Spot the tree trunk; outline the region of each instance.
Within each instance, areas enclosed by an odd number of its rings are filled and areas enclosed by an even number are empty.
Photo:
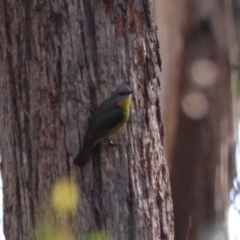
[[[146,0],[114,1],[101,0],[95,1],[34,1],[4,1],[0,2],[0,60],[0,120],[2,171],[4,198],[4,230],[6,239],[32,239],[32,232],[42,215],[46,215],[50,222],[55,217],[50,209],[50,197],[53,184],[60,176],[72,176],[80,186],[80,203],[78,209],[69,224],[73,235],[85,234],[97,229],[107,229],[115,239],[147,239],[173,239],[173,218],[169,176],[163,152],[163,130],[159,102],[160,83],[157,75],[160,62],[156,33],[152,19],[152,2]],[[124,84],[133,85],[134,93],[130,122],[115,139],[117,146],[111,147],[103,143],[94,150],[93,159],[88,165],[80,170],[71,163],[81,146],[91,112],[118,86]]]
[[[234,147],[233,120],[231,92],[231,73],[228,48],[228,31],[231,26],[227,25],[225,5],[226,1],[210,1],[186,0],[180,1],[181,7],[177,7],[177,11],[174,17],[178,18],[177,29],[171,28],[172,18],[164,17],[169,25],[165,26],[160,25],[160,33],[162,30],[162,36],[170,36],[169,44],[172,50],[164,53],[165,49],[161,48],[165,61],[170,62],[168,68],[172,68],[169,72],[162,90],[164,93],[169,92],[177,94],[165,94],[163,104],[165,103],[163,114],[167,148],[171,170],[171,179],[174,208],[175,228],[175,236],[177,240],[218,239],[227,239],[227,212],[229,204],[229,180],[232,173],[234,157]],[[178,45],[177,51],[172,51],[174,47],[173,42]],[[172,6],[167,9],[172,13],[176,8]],[[202,115],[194,115],[198,112],[203,110]],[[161,11],[168,11],[161,7]],[[163,65],[163,71],[167,67]],[[155,11],[159,12],[156,6]],[[163,17],[160,11],[159,15]]]

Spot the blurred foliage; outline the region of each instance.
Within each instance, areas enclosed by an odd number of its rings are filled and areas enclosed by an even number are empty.
[[[72,240],[72,238],[68,232],[63,230],[63,229],[58,228],[50,225],[43,225],[38,228],[37,228],[35,232],[37,240]]]
[[[112,240],[112,239],[109,234],[110,233],[108,233],[105,231],[100,231],[98,232],[94,232],[88,235],[86,239],[87,240]]]
[[[49,219],[45,216],[42,218],[46,220],[41,220],[38,226],[35,230],[35,235],[37,240],[72,240],[76,239],[83,240],[113,240],[109,233],[105,231],[99,231],[93,232],[89,234],[85,237],[80,236],[74,239],[73,234],[70,230],[71,229],[72,217],[76,210],[79,203],[79,199],[80,194],[79,187],[75,181],[67,177],[64,177],[57,180],[54,184],[51,196],[51,204],[54,211],[53,213],[54,217],[54,222],[46,222],[51,219]],[[50,207],[49,211],[53,210]]]

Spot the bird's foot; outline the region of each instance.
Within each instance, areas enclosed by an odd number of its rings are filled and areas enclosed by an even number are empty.
[[[116,143],[115,143],[110,139],[109,138],[104,141],[104,142],[109,145],[113,147],[120,145]]]

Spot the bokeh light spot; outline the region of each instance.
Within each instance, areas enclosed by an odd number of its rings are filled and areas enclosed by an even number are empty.
[[[185,114],[189,117],[195,119],[200,119],[206,116],[209,110],[209,106],[208,101],[205,96],[201,93],[196,91],[192,91],[184,96],[182,100],[182,109]]]
[[[191,74],[191,79],[198,84],[203,87],[210,87],[216,82],[218,74],[218,68],[216,64],[212,61],[208,59],[197,59],[199,60],[195,60],[192,64],[190,72]]]

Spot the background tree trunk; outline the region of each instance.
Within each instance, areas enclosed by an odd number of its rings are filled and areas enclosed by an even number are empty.
[[[231,95],[231,84],[229,63],[226,52],[223,51],[217,42],[210,22],[200,21],[197,26],[193,26],[186,39],[185,52],[185,64],[182,76],[180,96],[181,100],[179,108],[179,121],[176,136],[176,141],[173,156],[171,182],[172,180],[174,208],[176,212],[176,236],[180,239],[186,239],[189,228],[189,239],[211,239],[215,236],[223,235],[225,240],[227,237],[226,224],[227,217],[226,213],[229,205],[228,197],[229,195],[228,180],[229,163],[233,161],[233,133],[232,118]],[[209,61],[217,67],[217,78],[213,84],[202,89],[192,82],[194,77],[188,73],[200,62],[196,61]],[[208,109],[206,115],[197,119],[191,118],[183,108],[183,100],[190,94],[196,94],[201,94],[206,98]],[[194,106],[196,110],[202,103],[199,102]],[[202,75],[207,79],[206,72],[202,71]]]
[[[4,230],[6,239],[32,239],[31,233],[42,213],[47,214],[49,221],[53,218],[51,211],[47,211],[50,207],[50,195],[53,184],[58,177],[66,175],[74,177],[81,187],[81,202],[70,224],[71,231],[76,235],[86,233],[96,229],[108,229],[115,239],[173,239],[173,218],[169,176],[163,153],[163,135],[159,101],[160,82],[157,76],[160,60],[158,49],[158,42],[152,19],[152,2],[146,0],[114,1],[100,0],[96,1],[47,1],[0,1],[0,8],[0,60],[0,120],[2,171],[4,198]],[[132,85],[135,91],[130,122],[116,138],[118,145],[113,148],[103,143],[95,149],[92,163],[80,170],[71,163],[78,151],[83,139],[91,111],[117,87],[122,84]]]
[[[227,212],[229,205],[229,179],[231,182],[234,169],[235,142],[234,138],[231,71],[230,65],[233,61],[231,54],[236,55],[236,49],[229,34],[232,30],[233,24],[226,15],[227,11],[226,6],[232,1],[208,1],[186,0],[176,2],[171,1],[156,1],[155,15],[158,20],[161,55],[168,65],[163,65],[163,72],[161,76],[163,97],[163,119],[165,130],[165,140],[166,152],[170,168],[174,208],[175,228],[175,236],[177,240],[214,239],[227,239]],[[189,95],[198,93],[206,104],[207,110],[204,115],[194,118],[184,108],[184,102]],[[193,112],[198,110],[202,102],[191,100],[190,104]],[[198,69],[200,62],[206,65]],[[215,80],[208,76],[216,74]],[[195,71],[198,67],[197,77]],[[233,111],[236,115],[236,107]]]

